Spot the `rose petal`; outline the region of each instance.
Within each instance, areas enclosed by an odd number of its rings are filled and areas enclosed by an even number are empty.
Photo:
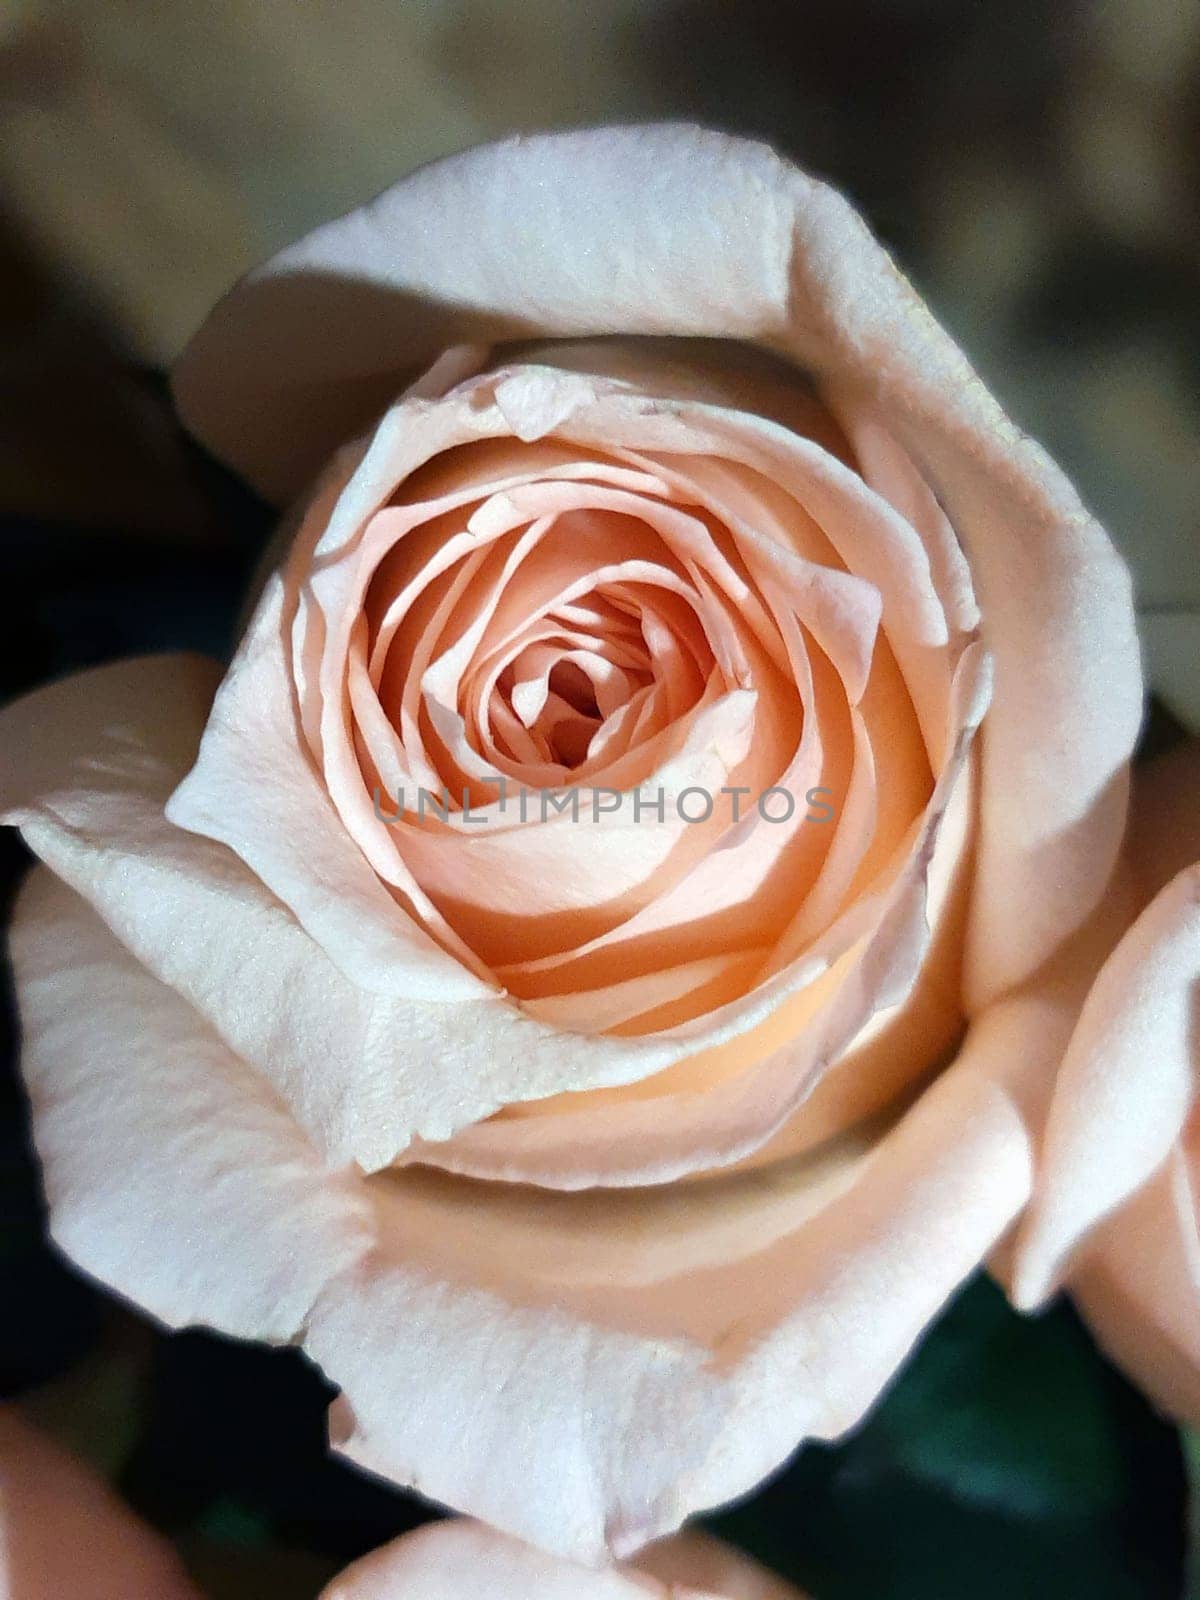
[[[452,1520],[433,1524],[406,1535],[355,1563],[324,1592],[320,1600],[804,1600],[800,1593],[737,1550],[695,1530],[649,1547],[632,1566],[616,1570],[583,1570],[478,1523]]]
[[[200,1600],[170,1546],[144,1524],[86,1467],[24,1421],[15,1405],[0,1406],[0,1592],[11,1600]]]
[[[832,1437],[857,1420],[948,1294],[993,1244],[1029,1192],[1030,1137],[996,1063],[1013,1038],[993,1038],[993,1060],[980,1040],[869,1156],[849,1150],[814,1192],[812,1164],[650,1194],[542,1196],[515,1187],[481,1205],[458,1182],[414,1174],[370,1181],[380,1213],[378,1256],[324,1297],[311,1322],[311,1349],[345,1391],[335,1409],[337,1446],[362,1465],[472,1511],[524,1538],[584,1560],[630,1553],[695,1510],[745,1492],[807,1436]],[[526,1470],[497,1474],[494,1459],[516,1436]]]
[[[617,1572],[584,1570],[478,1523],[457,1519],[432,1524],[405,1535],[353,1564],[324,1591],[319,1600],[649,1600],[665,1600],[668,1590]]]
[[[1197,1094],[1200,975],[1200,864],[1177,876],[1144,911],[1104,965],[1084,1005],[1058,1076],[1043,1152],[1041,1181],[1019,1245],[1013,1295],[1018,1306],[1033,1307],[1050,1293],[1062,1277],[1068,1257],[1092,1228],[1133,1194],[1166,1159]]]
[[[174,1327],[200,1322],[243,1337],[288,1340],[298,1335],[323,1284],[363,1252],[368,1214],[354,1185],[325,1171],[300,1131],[252,1074],[227,1050],[186,1002],[140,967],[80,898],[45,869],[35,869],[18,900],[10,942],[23,1028],[23,1063],[55,1240],[79,1264]]]
[[[1137,772],[1127,852],[1130,874],[1123,893],[1110,895],[1103,920],[1108,942],[1092,959],[1096,975],[1057,1080],[1043,1151],[1037,1199],[1028,1216],[1015,1257],[1014,1293],[1022,1304],[1034,1305],[1052,1290],[1084,1235],[1145,1183],[1180,1136],[1196,1098],[1200,1060],[1197,1005],[1200,950],[1200,743],[1182,745]]]
[[[1196,1181],[1195,1138],[1187,1150],[1177,1145],[1159,1171],[1100,1230],[1093,1249],[1085,1248],[1070,1281],[1070,1291],[1109,1357],[1124,1368],[1169,1416],[1200,1425],[1200,1237],[1197,1226],[1200,1198]]]
[[[361,210],[320,229],[250,276],[222,301],[190,346],[175,375],[176,398],[185,419],[224,460],[281,499],[294,496],[328,455],[333,443],[358,431],[398,388],[400,374],[414,375],[467,330],[481,342],[543,334],[684,333],[751,338],[777,324],[787,293],[793,208],[776,158],[760,147],[683,128],[649,128],[507,141],[426,167]],[[297,338],[319,324],[323,338]],[[531,219],[536,219],[536,248],[530,248]]]
[[[689,1600],[688,1587],[733,1600],[804,1600],[800,1592],[738,1550],[696,1529],[688,1529],[679,1535],[652,1545],[640,1552],[633,1564],[634,1570],[649,1574],[666,1584],[673,1600]]]

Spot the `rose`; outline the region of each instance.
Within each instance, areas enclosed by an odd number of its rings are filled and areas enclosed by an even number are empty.
[[[1027,1198],[1039,1111],[1075,1016],[1062,988],[1092,930],[1121,835],[1140,685],[1126,572],[1052,464],[1012,428],[843,200],[757,146],[681,127],[521,139],[430,167],[249,278],[202,329],[176,379],[185,420],[261,488],[296,503],[258,607],[227,678],[193,657],[118,664],[10,710],[4,736],[25,753],[8,782],[7,813],[56,876],[35,874],[19,908],[14,945],[33,1113],[57,1239],[73,1257],[166,1320],[303,1344],[339,1387],[334,1438],[357,1461],[541,1544],[594,1561],[673,1529],[689,1510],[745,1491],[807,1435],[832,1436],[859,1418],[940,1304],[1000,1237]],[[595,784],[606,797],[595,818],[501,816],[493,778],[505,769],[531,791]],[[831,791],[833,820],[731,818],[735,787]],[[608,813],[613,790],[718,795],[708,822]],[[453,811],[396,818],[398,790],[445,780]],[[510,341],[613,334],[616,342],[513,346]],[[376,412],[447,345],[407,397]]]
[[[455,1519],[432,1524],[401,1537],[349,1568],[326,1592],[321,1600],[472,1600],[486,1592],[487,1600],[803,1600],[800,1592],[757,1565],[751,1559],[703,1533],[690,1531],[643,1550],[634,1566],[597,1571],[581,1569],[477,1523]]]
[[[1030,1212],[1016,1257],[1016,1294],[1023,1304],[1035,1306],[1059,1283],[1067,1284],[1106,1349],[1168,1413],[1200,1424],[1200,1283],[1196,1253],[1200,1185],[1195,1108],[1200,1071],[1200,745],[1192,743],[1160,758],[1138,776],[1129,839],[1133,919],[1107,956],[1083,1005],[1058,1081],[1047,1127],[1038,1198]]]

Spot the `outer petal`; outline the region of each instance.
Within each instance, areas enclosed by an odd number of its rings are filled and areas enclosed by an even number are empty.
[[[1000,1235],[1027,1195],[1030,1150],[1021,1108],[1001,1069],[1016,1053],[1000,1007],[954,1067],[881,1143],[797,1159],[769,1171],[656,1192],[545,1196],[520,1187],[490,1188],[485,1203],[468,1182],[414,1172],[362,1180],[326,1173],[287,1115],[180,997],[144,971],[70,888],[37,871],[19,905],[13,953],[27,1036],[27,1069],[56,1237],[79,1262],[172,1323],[202,1320],[244,1337],[299,1338],[342,1391],[336,1433],[354,1459],[533,1541],[587,1562],[629,1553],[699,1509],[746,1491],[808,1435],[833,1436],[860,1417],[939,1306]],[[1037,1044],[1055,1037],[1039,1014],[1026,1030]],[[521,1471],[498,1473],[494,1462],[517,1450]]]
[[[1145,909],[1116,943],[1129,918],[1114,908],[1113,947],[1085,1001],[1057,1081],[1042,1151],[1036,1200],[1025,1222],[1014,1262],[1014,1296],[1021,1304],[1034,1305],[1056,1286],[1070,1257],[1089,1233],[1159,1171],[1182,1134],[1200,1086],[1200,744],[1180,747],[1138,774],[1128,848],[1135,909]]]
[[[643,1551],[634,1567],[596,1571],[580,1569],[478,1523],[461,1520],[432,1524],[399,1539],[351,1566],[323,1594],[320,1600],[648,1600],[804,1600],[800,1593],[741,1553],[700,1532],[689,1532]]]
[[[9,1600],[200,1600],[170,1547],[141,1522],[82,1464],[22,1420],[15,1406],[0,1407],[0,1593]]]
[[[1093,1227],[1136,1192],[1167,1158],[1195,1099],[1200,1068],[1200,868],[1199,864],[1176,877],[1153,901],[1106,962],[1086,1000],[1059,1075],[1043,1151],[1044,1177],[1023,1236],[1013,1291],[1017,1304],[1035,1306],[1059,1283],[1067,1257]]]
[[[310,1145],[265,1089],[182,999],[140,967],[80,898],[43,868],[34,870],[19,899],[10,940],[23,1029],[23,1063],[55,1239],[77,1263],[172,1325],[204,1322],[240,1336],[286,1340],[296,1337],[325,1281],[363,1252],[367,1214],[362,1199],[345,1180],[323,1172]]]
[[[398,387],[448,344],[529,336],[627,333],[720,335],[763,343],[801,362],[851,415],[864,406],[880,416],[928,479],[969,555],[999,686],[988,727],[969,995],[978,1006],[1032,974],[1098,903],[1118,847],[1124,819],[1126,763],[1139,725],[1141,685],[1127,572],[1056,467],[1011,425],[845,200],[761,146],[692,128],[664,126],[518,138],[428,166],[365,207],[294,245],[231,292],[193,342],[177,374],[176,393],[186,421],[211,447],[273,494],[294,494],[336,444],[366,422]]]
[[[673,1600],[688,1594],[688,1586],[731,1600],[804,1600],[800,1592],[736,1549],[698,1530],[689,1530],[653,1545],[640,1552],[634,1564],[635,1571],[648,1573],[666,1585]]]
[[[1200,862],[1179,871],[1181,863],[1200,855],[1200,746],[1182,746],[1138,775],[1129,851],[1142,900],[1155,896],[1106,961],[1084,1006],[1059,1078],[1048,1124],[1036,1199],[1014,1253],[1014,1298],[1032,1305],[1064,1279],[1105,1349],[1170,1414],[1200,1423],[1200,1124],[1195,1110],[1200,1069]]]
[[[310,1349],[345,1390],[335,1409],[335,1442],[359,1464],[470,1510],[530,1541],[585,1561],[628,1555],[696,1511],[747,1491],[808,1436],[833,1437],[859,1419],[945,1299],[990,1249],[1027,1197],[1032,1153],[1020,1106],[1003,1074],[1013,1036],[1000,1026],[970,1045],[967,1056],[867,1155],[851,1146],[815,1164],[811,1157],[715,1182],[633,1194],[548,1195],[519,1187],[489,1191],[485,1205],[467,1182],[416,1172],[373,1180],[380,1246],[352,1280],[332,1285],[310,1319]],[[495,1463],[518,1440],[523,1467],[520,1473],[496,1472]]]
[[[631,1567],[599,1571],[578,1568],[477,1522],[437,1522],[397,1540],[348,1567],[319,1600],[647,1600],[804,1600],[799,1591],[729,1546],[702,1533],[686,1533],[647,1548]]]
[[[1106,1352],[1138,1382],[1164,1411],[1193,1425],[1200,1425],[1200,1244],[1195,1139],[1190,1154],[1177,1146],[1154,1177],[1099,1230],[1094,1248],[1086,1252],[1070,1280],[1070,1291]]]
[[[185,421],[223,458],[280,500],[295,496],[339,441],[366,425],[402,383],[424,369],[447,345],[538,336],[622,333],[721,335],[749,339],[778,326],[787,298],[794,209],[783,166],[764,148],[679,126],[515,139],[425,166],[370,204],[289,247],[225,298],[190,345],[175,375],[175,393]],[[321,325],[323,336],[296,347],[297,331]]]

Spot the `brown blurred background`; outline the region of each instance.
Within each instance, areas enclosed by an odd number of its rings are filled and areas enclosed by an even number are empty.
[[[189,539],[214,536],[212,511],[200,504],[160,397],[142,374],[166,366],[216,297],[240,271],[317,221],[353,205],[424,160],[513,129],[654,117],[689,117],[766,137],[852,194],[1021,422],[1058,455],[1131,557],[1160,632],[1200,595],[1200,4],[1192,0],[444,0],[5,0],[0,31],[0,511]]]

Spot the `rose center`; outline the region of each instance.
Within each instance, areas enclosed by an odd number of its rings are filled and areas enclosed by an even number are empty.
[[[514,760],[528,759],[532,751],[537,759],[573,771],[595,754],[596,741],[615,716],[627,712],[636,696],[644,699],[655,683],[655,673],[643,639],[615,635],[598,626],[591,633],[569,626],[570,618],[545,618],[545,628],[562,630],[523,645],[498,676],[489,707],[489,730],[498,747]]]

